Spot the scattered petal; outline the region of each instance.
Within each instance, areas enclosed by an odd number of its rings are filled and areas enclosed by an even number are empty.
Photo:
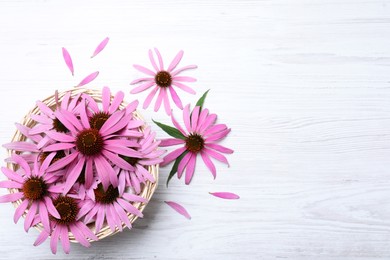
[[[164,202],[180,214],[187,218],[187,219],[191,219],[191,217],[185,208],[179,204],[175,202],[171,201],[166,201]]]
[[[64,60],[72,75],[73,77],[74,75],[74,69],[72,60],[70,55],[66,48],[63,47],[62,50]]]
[[[233,199],[238,199],[240,198],[239,195],[233,193],[227,192],[208,192],[212,195],[216,197],[220,197],[219,198],[232,200]]]
[[[103,50],[106,46],[109,40],[109,37],[106,37],[96,48],[94,52],[91,57],[92,58],[93,58]]]
[[[77,86],[78,87],[80,87],[85,85],[89,83],[95,79],[99,74],[99,72],[97,71],[95,72],[94,72],[90,74],[81,81]]]

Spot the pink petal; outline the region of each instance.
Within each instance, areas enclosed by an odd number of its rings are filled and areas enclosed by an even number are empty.
[[[185,183],[186,184],[188,185],[191,181],[194,173],[196,162],[196,158],[197,158],[196,154],[193,154],[190,159],[188,163],[186,168]]]
[[[56,153],[54,152],[52,153],[48,156],[47,156],[41,165],[38,172],[38,176],[41,176],[46,173],[45,172],[49,166],[54,157],[55,157]],[[38,166],[38,162],[36,161],[34,165],[34,167],[36,167]],[[36,173],[37,175],[37,172]]]
[[[26,200],[22,200],[24,201],[19,205],[14,214],[14,223],[17,223],[20,218],[25,212],[25,211],[27,208],[29,204],[29,200],[25,199]]]
[[[47,209],[50,214],[51,215],[56,218],[58,219],[62,218],[61,217],[59,213],[55,207],[51,198],[47,197],[44,197],[44,201]]]
[[[183,71],[190,69],[195,69],[198,67],[195,65],[190,65],[183,67],[171,72],[171,76],[174,77],[176,75],[177,75]]]
[[[153,68],[157,71],[159,71],[159,68],[158,68],[153,56],[152,50],[149,50],[148,55],[149,53],[149,58],[152,64]]]
[[[154,48],[155,51],[157,55],[159,61],[160,69],[160,70],[164,70],[164,66],[162,57],[158,49],[156,48]]]
[[[216,169],[214,164],[210,159],[207,154],[205,154],[202,150],[201,152],[201,156],[204,162],[208,168],[211,172],[215,180],[216,176]]]
[[[20,155],[16,154],[12,154],[11,157],[15,163],[22,167],[25,172],[27,175],[31,175],[31,172],[29,164],[27,163],[25,159],[23,159]]]
[[[121,198],[118,198],[117,201],[121,206],[123,208],[129,213],[133,214],[140,217],[143,217],[143,214],[136,208],[133,205]]]
[[[36,145],[32,143],[24,142],[20,141],[22,142],[15,142],[4,144],[3,143],[3,147],[9,150],[21,151],[32,152],[39,152]]]
[[[95,233],[98,233],[101,229],[104,221],[105,215],[105,210],[104,206],[101,206],[98,211],[96,216],[95,225]]]
[[[40,233],[38,237],[35,241],[33,245],[36,246],[40,245],[41,244],[49,237],[49,233],[48,233],[44,231],[40,232]]]
[[[167,94],[164,92],[164,88],[160,88],[160,91],[155,104],[154,110],[156,113],[159,109],[162,103],[162,101],[165,93],[165,95]]]
[[[21,192],[16,192],[18,193],[13,193],[4,195],[0,197],[0,203],[4,203],[17,201],[18,200],[24,197],[24,194]]]
[[[240,198],[239,195],[233,193],[227,192],[208,192],[212,195],[216,197],[222,198],[225,199],[238,199]]]
[[[191,117],[191,131],[194,132],[196,130],[198,122],[199,113],[200,107],[198,106],[196,106],[193,111]]]
[[[71,171],[68,176],[67,175],[66,181],[64,186],[63,195],[67,194],[74,184],[79,176],[84,166],[85,162],[85,157],[81,157],[78,161],[76,165]]]
[[[126,109],[126,114],[129,114],[133,112],[137,109],[139,102],[140,101],[136,100],[132,102],[126,106],[125,111]]]
[[[127,162],[116,154],[110,152],[106,150],[103,150],[102,152],[104,156],[114,164],[119,167],[126,170],[134,170],[134,167]]]
[[[39,204],[39,215],[41,219],[41,221],[44,227],[44,230],[49,233],[50,233],[50,225],[48,212],[46,206],[44,202],[40,201]]]
[[[220,132],[227,129],[227,126],[224,124],[218,124],[214,125],[209,128],[205,131],[203,135],[206,136],[212,135],[216,133]]]
[[[104,190],[105,189],[107,189],[111,180],[114,180],[114,183],[111,184],[116,188],[118,184],[117,181],[115,182],[116,174],[114,170],[110,164],[109,164],[105,158],[101,157],[96,157],[94,163],[95,161],[95,164],[98,175],[100,178],[102,182]],[[110,176],[114,176],[115,178],[114,178]]]
[[[169,87],[169,89],[172,99],[178,108],[183,109],[182,101],[181,100],[177,94],[173,87]]]
[[[61,225],[57,225],[54,229],[51,235],[50,243],[50,247],[53,254],[56,254],[57,250],[58,240],[59,240],[60,232],[63,226]]]
[[[69,227],[65,226],[61,229],[60,237],[61,237],[62,246],[65,253],[68,254],[70,253],[70,244],[69,237],[68,228]]]
[[[83,99],[80,106],[79,112],[80,120],[84,128],[89,129],[90,127],[90,125],[86,110],[86,104],[85,99]]]
[[[44,148],[43,151],[46,152],[56,151],[69,149],[75,147],[75,144],[73,143],[55,143],[57,144],[50,145]]]
[[[36,104],[37,106],[40,110],[42,112],[48,116],[49,118],[52,117],[53,113],[53,112],[46,104],[41,101],[37,101]]]
[[[172,84],[173,85],[179,88],[188,93],[192,94],[196,94],[196,92],[191,88],[179,82],[173,81]]]
[[[77,86],[78,87],[84,86],[85,85],[89,83],[95,79],[99,74],[99,72],[97,71],[95,72],[94,72],[85,77]]]
[[[102,132],[102,128],[100,131],[102,135],[107,137],[107,136],[118,132],[122,130],[125,130],[128,125],[128,128],[133,128],[128,124],[135,123],[135,121],[131,122],[130,120],[132,117],[131,113],[126,115],[126,111],[125,110],[121,110],[121,112],[124,111],[124,117],[122,117],[120,121],[108,129],[103,131]],[[106,124],[108,121],[107,119]]]
[[[225,137],[230,133],[231,129],[227,129],[223,131],[210,136],[210,137],[205,138],[205,142],[207,143],[209,142],[213,142],[221,139]]]
[[[91,57],[92,58],[94,57],[102,51],[106,46],[109,40],[109,37],[106,37],[96,48],[94,52]]]
[[[90,247],[90,242],[86,239],[84,235],[75,224],[71,224],[70,227],[71,232],[73,233],[75,238],[79,243],[85,247]],[[98,232],[98,230],[95,231]]]
[[[112,232],[114,232],[116,228],[116,224],[110,208],[111,208],[111,207],[110,203],[109,205],[106,205],[106,219],[107,223],[109,226]]]
[[[66,166],[75,160],[76,158],[79,154],[78,152],[73,152],[65,157],[60,159],[52,164],[53,165],[50,165],[47,171],[49,172],[53,172],[65,167]]]
[[[154,78],[139,78],[134,80],[130,83],[131,85],[136,84],[140,82],[146,81],[150,81],[148,82],[153,81],[154,83]]]
[[[139,152],[130,148],[122,146],[123,145],[107,145],[106,144],[105,149],[114,153],[130,157],[141,158],[142,156]]]
[[[16,128],[25,136],[28,137],[35,142],[38,142],[43,138],[39,135],[31,135],[28,133],[32,130],[31,129],[21,124],[17,123],[15,123]]]
[[[67,134],[62,133],[54,131],[48,131],[44,133],[48,135],[48,136],[56,141],[70,143],[68,142],[73,142],[75,141],[75,137],[71,136]]]
[[[71,57],[69,53],[66,48],[63,47],[62,50],[63,57],[66,64],[72,75],[73,77],[74,73],[74,69]]]
[[[61,108],[63,109],[67,109],[68,107],[68,105],[71,94],[70,92],[67,92],[64,96],[61,102]],[[58,91],[57,90],[55,96],[57,107],[58,105]]]
[[[34,202],[33,202],[30,207],[27,213],[26,218],[24,224],[24,229],[27,233],[32,224],[32,223],[36,214],[37,210],[38,203]]]
[[[168,164],[174,160],[182,154],[186,149],[184,146],[173,151],[166,155],[163,159],[164,161],[159,165],[162,167]]]
[[[176,82],[178,81],[181,82],[196,82],[196,79],[191,77],[185,76],[176,76],[175,78],[174,76],[172,80]]]
[[[200,127],[199,125],[199,129],[198,127],[200,133],[202,133],[210,127],[210,125],[214,124],[217,118],[217,115],[215,114],[211,114],[209,115],[208,115],[204,121]]]
[[[125,115],[126,110],[120,110],[111,115],[108,119],[103,125],[100,130],[100,133],[104,136],[108,135],[105,133],[107,132],[113,127],[120,122],[120,121]]]
[[[166,112],[168,116],[171,114],[171,109],[169,101],[167,92],[166,88],[161,89],[164,91],[164,95],[163,97],[164,103],[164,107]]]
[[[35,126],[29,131],[29,135],[35,135],[40,134],[52,129],[54,127],[51,125],[48,124],[44,125],[39,125]]]
[[[88,158],[86,162],[85,177],[85,185],[88,190],[91,186],[93,182],[93,163],[92,159]]]
[[[9,180],[7,181],[0,181],[0,188],[4,188],[13,189],[13,188],[20,189],[22,188],[23,184],[13,181],[9,181]]]
[[[129,201],[136,202],[140,202],[144,203],[148,202],[148,200],[140,196],[128,193],[125,193],[121,196],[124,198]]]
[[[183,172],[189,161],[193,155],[193,153],[189,152],[183,157],[183,158],[181,162],[179,164],[177,173],[178,173],[177,175],[179,179],[180,179],[183,173]]]
[[[132,226],[127,215],[120,205],[116,202],[113,203],[113,204],[118,215],[122,222],[124,222],[129,229],[133,228],[132,227]]]
[[[181,139],[171,138],[167,138],[169,139],[165,139],[161,140],[161,142],[159,146],[162,147],[171,146],[181,144],[183,144],[185,141]]]
[[[24,183],[24,179],[17,173],[5,167],[2,167],[1,169],[4,175],[10,180],[16,181],[16,182],[20,183]]]
[[[138,65],[134,64],[133,67],[141,72],[142,72],[151,76],[155,76],[156,74],[156,73],[140,65]]]
[[[112,101],[108,111],[109,113],[110,115],[119,109],[119,107],[123,101],[124,97],[124,93],[121,91],[118,91],[114,97],[113,101]]]
[[[192,132],[190,121],[190,104],[186,105],[183,111],[183,119],[188,132]]]
[[[179,204],[175,202],[171,201],[166,201],[164,202],[180,214],[187,218],[187,219],[191,219],[191,217],[185,208]]]
[[[130,91],[131,94],[136,94],[148,89],[156,84],[155,83],[154,81],[152,82],[148,82],[144,83]]]
[[[203,151],[209,155],[210,156],[226,164],[230,167],[230,166],[226,158],[226,157],[219,153],[212,150],[206,149],[208,148],[203,148],[203,150],[201,151]]]
[[[181,60],[184,53],[182,50],[178,52],[178,53],[172,61],[167,70],[169,72],[170,72],[175,69],[178,64]]]
[[[232,154],[234,151],[233,150],[217,144],[213,143],[206,143],[205,146],[207,147],[223,153],[230,154]]]
[[[159,89],[159,86],[156,86],[149,94],[145,100],[143,106],[144,110],[145,109],[149,106],[156,93]]]
[[[71,113],[71,112],[66,110],[62,110],[61,113],[64,116],[65,120],[69,122],[79,131],[83,130],[83,128],[81,124],[79,119],[77,118],[75,114]],[[62,123],[66,126],[64,121],[63,123],[60,118],[59,118]],[[72,130],[72,128],[67,128],[70,130]]]

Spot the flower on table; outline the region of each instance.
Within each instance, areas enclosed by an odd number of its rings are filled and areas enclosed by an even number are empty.
[[[168,96],[168,90],[173,101],[178,108],[183,109],[182,101],[174,88],[175,87],[191,94],[195,94],[195,91],[191,88],[182,82],[196,82],[195,78],[187,76],[179,76],[180,73],[189,69],[194,69],[198,67],[195,65],[190,65],[175,69],[181,60],[184,52],[180,51],[171,62],[167,69],[165,69],[162,57],[157,48],[154,49],[158,59],[158,65],[156,62],[152,50],[149,50],[149,58],[154,70],[154,71],[140,65],[134,65],[134,68],[148,75],[148,77],[138,78],[131,82],[131,84],[143,83],[129,92],[133,94],[139,93],[151,88],[152,90],[144,101],[143,108],[147,108],[158,91],[158,96],[154,107],[154,111],[158,111],[163,101],[164,103],[164,107],[167,114],[171,115],[171,108]]]
[[[178,179],[182,177],[185,169],[185,183],[188,184],[190,183],[194,173],[197,157],[199,153],[203,161],[215,178],[216,176],[216,169],[214,164],[210,158],[213,158],[226,164],[229,166],[228,159],[221,153],[230,154],[234,151],[217,143],[228,135],[231,130],[224,124],[215,124],[217,118],[217,114],[209,114],[209,109],[202,109],[203,104],[207,91],[198,102],[192,112],[190,110],[190,105],[188,104],[183,111],[184,128],[177,122],[172,113],[171,118],[175,128],[156,122],[155,123],[174,138],[165,139],[161,140],[160,147],[164,147],[177,145],[181,145],[181,147],[171,152],[164,157],[160,166],[165,166],[175,160],[175,162],[167,182],[177,172]]]

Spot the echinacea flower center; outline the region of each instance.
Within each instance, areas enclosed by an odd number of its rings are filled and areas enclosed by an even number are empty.
[[[59,219],[55,218],[51,216],[52,220],[53,220],[60,224],[68,224],[74,222],[79,211],[79,208],[77,203],[76,200],[70,197],[65,196],[61,196],[59,197],[53,201],[53,204],[58,212],[61,218]]]
[[[22,187],[22,190],[25,198],[31,200],[39,200],[43,198],[47,192],[47,185],[45,181],[40,177],[31,177],[25,181]]]
[[[171,86],[172,81],[172,77],[170,73],[166,71],[159,71],[155,76],[155,80],[156,84],[160,87],[167,87]]]
[[[111,184],[105,191],[102,185],[100,183],[96,189],[94,189],[95,198],[96,202],[98,202],[104,204],[109,204],[113,202],[117,199],[119,195],[119,191],[118,188],[114,188]]]
[[[202,136],[198,134],[194,133],[196,134],[191,134],[186,138],[185,142],[185,146],[188,151],[196,153],[202,150],[204,146],[204,140]]]
[[[62,123],[58,118],[54,118],[56,119],[53,119],[53,124],[52,122],[53,129],[57,131],[58,132],[65,133],[69,131]]]
[[[91,128],[100,130],[101,128],[104,124],[109,118],[110,116],[111,115],[105,112],[97,112],[99,113],[95,113],[89,120],[89,121]]]
[[[61,151],[57,151],[55,156],[53,158],[50,164],[50,165],[63,158],[66,156],[63,150],[59,150]],[[50,153],[51,152],[44,152],[40,154],[39,159],[40,163],[42,164]]]
[[[139,160],[139,158],[129,157],[121,155],[119,155],[120,157],[130,164],[130,165],[135,166]]]
[[[76,140],[76,146],[77,148],[83,155],[90,156],[96,155],[100,153],[103,148],[103,139],[101,135],[97,129],[85,129],[78,134]]]

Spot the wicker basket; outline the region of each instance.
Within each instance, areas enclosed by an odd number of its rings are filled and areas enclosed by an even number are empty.
[[[142,184],[139,196],[143,197],[149,201],[158,185],[158,176],[159,170],[158,165],[153,165],[148,167],[148,170],[155,179],[154,183],[147,181],[146,184]],[[95,90],[83,88],[75,88],[70,90],[58,93],[58,98],[60,102],[66,93],[70,92],[72,98],[81,93],[89,94],[97,103],[102,103],[102,92],[99,90]],[[30,115],[34,114],[36,115],[40,113],[40,110],[36,105],[22,120],[21,124],[31,128],[37,123],[31,119]],[[117,227],[114,233],[105,222],[101,230],[96,235],[100,240],[104,238],[115,234],[119,232]],[[53,95],[41,101],[51,108],[54,108],[56,104],[55,96]],[[24,141],[28,139],[17,130],[13,136],[12,141]],[[141,212],[142,212],[148,203],[134,202],[131,204]],[[131,224],[138,218],[136,215],[127,213]],[[144,121],[141,115],[136,110],[133,113],[134,118]],[[17,166],[11,163],[7,163],[7,167],[13,171],[17,171]],[[69,233],[69,238],[71,242],[78,243],[75,239],[72,233]],[[44,226],[40,223],[34,227],[41,232]],[[13,203],[16,208],[21,204],[22,200],[19,200]],[[87,225],[94,233],[94,223],[91,223]],[[125,108],[127,104],[124,101],[120,106],[121,109]],[[16,189],[8,189],[12,194],[19,191]],[[140,133],[145,129],[146,125],[139,128]],[[8,150],[9,157],[14,151],[12,150]],[[126,227],[125,223],[122,222],[122,228]],[[26,217],[27,211],[22,216]],[[112,95],[110,99],[113,99]]]

